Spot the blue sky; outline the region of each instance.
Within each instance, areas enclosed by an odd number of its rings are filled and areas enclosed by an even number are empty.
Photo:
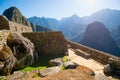
[[[68,17],[74,14],[76,14],[80,16],[80,17],[84,16],[88,16],[95,12],[99,10],[108,8],[112,9],[116,9],[120,10],[120,0],[0,0],[0,14],[2,14],[4,10],[12,6],[15,6],[19,8],[19,9],[22,13],[22,14],[28,18],[29,17],[35,16],[42,17],[42,16],[47,17],[51,17],[55,18],[60,19],[64,17]]]

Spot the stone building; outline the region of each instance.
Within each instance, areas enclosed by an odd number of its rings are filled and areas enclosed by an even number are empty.
[[[13,32],[21,32],[19,33],[26,32],[32,32],[32,28],[28,26],[23,25],[18,23],[13,22],[8,20],[5,16],[1,15],[0,18],[0,30],[9,30]]]

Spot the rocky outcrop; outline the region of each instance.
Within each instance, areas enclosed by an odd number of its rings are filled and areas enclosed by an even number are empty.
[[[70,61],[66,62],[64,64],[65,69],[74,69],[79,65],[77,63]]]
[[[114,75],[120,76],[120,64],[119,60],[110,58],[108,62],[110,64],[107,64],[104,68],[104,73],[107,75],[113,76]]]
[[[95,76],[95,75],[94,71],[90,69],[87,67],[80,65],[76,67],[76,71],[77,70],[86,74],[91,76]]]
[[[38,72],[39,76],[43,77],[54,74],[60,71],[61,71],[61,67],[57,66],[55,67],[51,67],[44,70],[41,70]]]
[[[15,72],[11,75],[7,76],[6,78],[10,80],[20,80],[18,79],[23,80],[111,80],[111,77],[110,79],[104,75],[100,74],[96,74],[96,76],[93,71],[90,69],[84,66],[80,65],[75,69],[73,69],[61,70],[61,68],[57,66],[58,67],[51,67],[44,70],[35,70],[25,73],[19,71]]]
[[[105,25],[99,22],[96,22],[89,24],[87,27],[85,34],[83,38],[80,42],[80,44],[82,44],[96,49],[110,53],[117,56],[120,56],[120,50],[115,41],[112,37],[109,31],[109,30],[104,26]]]
[[[35,46],[35,50],[37,51],[39,56],[44,55],[48,55],[46,56],[50,55],[48,56],[58,55],[62,55],[66,54],[66,53],[68,50],[66,41],[64,37],[61,32],[57,31],[55,32],[43,32],[29,33],[22,33],[22,35],[29,39],[29,41],[30,39],[32,43],[33,42]]]
[[[104,73],[107,75],[112,75],[113,71],[113,70],[110,65],[111,64],[108,64],[104,66]]]
[[[23,37],[21,34],[15,33],[11,33],[8,35],[7,42],[8,46],[10,47],[15,57],[16,61],[15,62],[14,69],[19,69],[24,67],[27,66],[31,65],[33,63],[34,57],[33,50],[34,52],[34,47],[33,43],[29,42],[31,41],[29,40],[28,39]]]
[[[52,75],[46,76],[48,77],[43,78],[43,80],[94,80],[94,76],[89,75],[85,73],[82,69],[84,69],[84,66],[81,70],[73,69],[69,69],[61,71]]]
[[[0,31],[0,75],[5,75],[10,74],[14,65],[15,61],[14,55],[13,54],[11,50],[7,45],[6,43],[7,41],[7,37],[9,33],[8,32],[10,31]]]
[[[17,80],[22,77],[24,77],[25,74],[23,72],[19,71],[15,71],[12,75],[7,75],[6,80]]]
[[[33,43],[29,42],[31,41],[25,38],[19,33],[11,33],[10,31],[4,30],[5,31],[0,31],[0,75],[7,75],[11,73],[12,71],[13,73],[13,70],[22,68],[28,66],[32,64],[34,60],[33,60],[35,56],[33,53],[34,49],[34,47]]]
[[[96,74],[94,80],[112,80],[108,78],[107,77],[101,74],[97,74],[97,76]]]
[[[6,75],[10,74],[12,70],[15,63],[15,59],[13,54],[10,48],[5,44],[0,52],[0,75]]]
[[[64,61],[63,60],[62,58],[56,58],[54,59],[49,61],[49,66],[62,66]]]

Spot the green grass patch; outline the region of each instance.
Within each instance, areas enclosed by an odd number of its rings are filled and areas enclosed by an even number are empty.
[[[63,70],[65,70],[65,67],[63,66],[60,68]]]
[[[63,59],[64,62],[67,62],[68,60],[68,56],[64,56]]]
[[[6,77],[4,76],[0,78],[0,80],[6,80]]]
[[[25,72],[35,70],[43,70],[47,68],[46,66],[40,67],[42,66],[38,67],[27,67],[20,70],[20,71]]]

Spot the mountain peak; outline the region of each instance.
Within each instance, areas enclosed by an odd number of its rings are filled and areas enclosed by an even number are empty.
[[[14,6],[11,7],[7,9],[17,9],[18,11],[18,8]]]
[[[109,31],[105,26],[103,23],[99,22],[94,22],[90,24],[87,26],[83,39],[79,42],[82,44],[96,49],[110,53],[114,55],[119,56],[120,50],[115,41],[111,35]]]
[[[74,18],[78,18],[80,17],[76,14],[74,14],[70,17]]]
[[[108,9],[103,9],[96,12],[92,14],[92,16],[95,15],[107,15],[110,14],[108,15],[112,14],[116,15],[120,15],[120,11],[115,9],[111,9],[107,8]]]
[[[106,28],[104,24],[101,22],[95,21],[97,22],[90,23],[88,27],[88,28],[99,29],[97,30],[104,28]]]
[[[28,26],[30,26],[30,24],[28,20],[24,17],[17,7],[12,6],[12,7],[9,8],[4,11],[3,14],[4,15],[11,21],[21,24]]]
[[[9,8],[4,11],[3,14],[4,15],[10,20],[11,20],[12,15],[13,15],[17,14],[22,15],[18,8],[13,6]],[[8,15],[9,15],[9,16],[8,17]]]

